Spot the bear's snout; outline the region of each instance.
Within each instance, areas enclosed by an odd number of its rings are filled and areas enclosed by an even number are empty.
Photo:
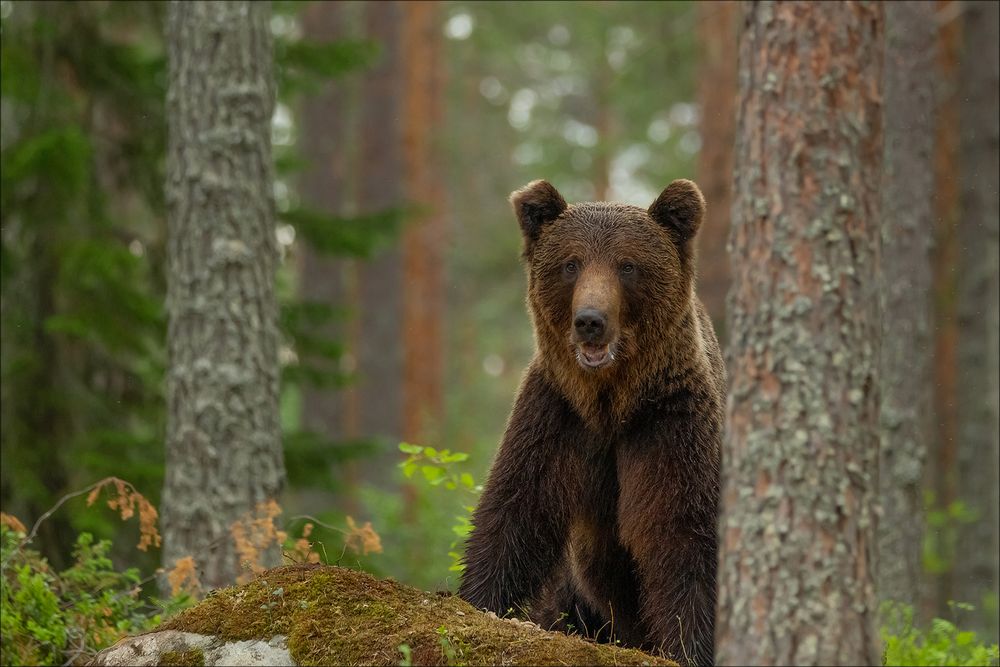
[[[604,338],[607,331],[607,318],[606,314],[594,308],[582,308],[576,314],[574,320],[574,327],[579,341],[583,343],[601,344],[606,342]]]

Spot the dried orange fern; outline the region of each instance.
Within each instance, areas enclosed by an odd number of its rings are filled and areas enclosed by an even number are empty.
[[[186,592],[195,597],[199,597],[201,590],[201,585],[197,573],[195,561],[191,556],[178,559],[174,564],[174,568],[167,573],[167,580],[171,588],[171,593],[174,597],[183,592]]]
[[[250,580],[252,576],[266,569],[262,561],[264,552],[273,545],[282,546],[288,535],[277,528],[274,519],[283,512],[274,498],[257,505],[254,512],[245,514],[230,526],[230,531],[242,564],[248,571],[241,574],[237,581],[242,584]]]
[[[14,516],[6,513],[0,512],[0,525],[6,526],[6,527],[15,532],[26,534],[27,530],[23,523]]]
[[[87,499],[87,505],[91,507],[98,498],[102,490],[111,487],[112,497],[107,501],[108,507],[119,512],[121,519],[125,521],[138,514],[139,518],[140,538],[137,548],[145,552],[151,546],[160,547],[162,540],[157,527],[158,513],[155,507],[129,483],[116,477],[109,477],[97,483],[89,493]]]

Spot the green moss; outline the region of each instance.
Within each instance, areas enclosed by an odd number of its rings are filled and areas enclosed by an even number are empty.
[[[204,653],[199,649],[193,649],[186,651],[167,651],[162,654],[159,664],[163,666],[192,667],[203,667],[205,663]]]
[[[271,569],[247,585],[222,590],[166,623],[162,628],[216,636],[227,641],[266,639],[279,634],[287,636],[291,654],[299,665],[345,664],[397,665],[402,657],[398,648],[403,643],[410,647],[413,664],[429,665],[463,664],[468,665],[512,664],[553,665],[577,664],[598,665],[673,665],[670,661],[637,651],[589,642],[559,633],[545,632],[526,624],[498,620],[485,615],[458,598],[426,593],[395,582],[379,580],[363,572],[328,566],[305,564]],[[447,655],[442,637],[446,637],[451,659]]]

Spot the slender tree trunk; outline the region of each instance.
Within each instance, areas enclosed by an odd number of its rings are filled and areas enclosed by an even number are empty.
[[[193,556],[201,569],[201,582],[210,588],[232,584],[241,566],[230,530],[233,523],[279,493],[285,481],[278,408],[279,380],[277,318],[274,283],[277,262],[270,127],[275,96],[269,2],[171,2],[168,17],[169,82],[168,99],[169,138],[167,159],[169,360],[166,477],[162,503],[165,565],[169,566],[180,557]],[[259,554],[261,565],[278,565],[279,552],[274,545]]]
[[[341,214],[345,212],[347,162],[344,148],[347,142],[346,96],[339,86],[329,83],[317,94],[305,98],[302,108],[301,147],[308,166],[304,172],[301,186],[304,203],[308,206],[332,214]],[[331,306],[341,305],[345,299],[345,261],[321,255],[303,243],[300,269],[300,295],[304,300]],[[302,416],[304,428],[332,439],[343,438],[345,416],[344,393],[330,388],[306,386],[302,394]],[[305,7],[302,24],[305,38],[317,42],[329,42],[343,37],[345,4],[332,2],[314,2]],[[341,341],[344,337],[343,327],[330,322],[318,333]]]
[[[435,199],[435,154],[432,141],[435,117],[434,95],[439,93],[440,82],[434,69],[436,61],[435,51],[440,49],[440,32],[435,4],[430,1],[403,2],[402,41],[405,64],[404,81],[404,178],[407,200],[418,208],[416,219],[409,224],[403,235],[403,328],[404,356],[403,435],[406,440],[418,441],[433,435],[440,422],[443,410],[443,335],[444,315],[443,249],[445,226],[441,202]]]
[[[360,315],[360,333],[357,349],[359,375],[355,386],[359,399],[359,429],[361,437],[372,438],[393,445],[386,456],[377,457],[364,465],[363,479],[386,484],[390,480],[396,453],[395,446],[402,436],[403,398],[403,339],[401,327],[403,303],[402,292],[403,277],[401,251],[397,244],[358,266],[358,284]],[[403,9],[401,2],[385,1],[365,5],[367,38],[377,40],[381,47],[381,59],[377,66],[366,73],[362,91],[360,166],[358,189],[359,212],[372,213],[401,205],[403,196],[402,131],[401,95],[403,78],[400,42],[400,25]]]
[[[1000,369],[1000,282],[997,275],[1000,270],[1000,149],[1000,57],[998,53],[1000,6],[995,2],[968,2],[965,7],[964,48],[959,71],[961,214],[958,225],[959,266],[957,307],[959,326],[958,355],[958,478],[958,496],[975,516],[975,522],[960,524],[954,583],[956,600],[971,603],[977,607],[973,625],[993,641],[997,639],[996,603],[1000,581],[998,576],[1000,509]],[[992,613],[983,613],[986,596],[992,596]]]
[[[732,211],[733,158],[736,124],[738,33],[739,2],[724,0],[717,2],[706,2],[698,5],[699,39],[702,59],[698,94],[701,117],[700,133],[702,142],[698,162],[698,182],[708,204],[706,215],[698,235],[698,294],[705,305],[721,337],[725,316],[725,301],[730,279],[729,259],[726,249]]]
[[[740,46],[740,106],[735,163],[735,198],[731,247],[734,286],[729,298],[729,367],[731,384],[724,455],[717,655],[722,664],[880,665],[876,628],[875,535],[878,442],[879,262],[878,194],[882,152],[881,119],[882,4],[872,3],[759,2],[745,5]]]
[[[933,256],[934,310],[934,360],[933,377],[936,436],[932,443],[930,485],[934,492],[936,508],[947,508],[956,498],[955,482],[957,430],[956,395],[957,382],[956,361],[958,328],[955,306],[957,256],[958,180],[957,150],[958,140],[957,70],[961,43],[961,24],[958,0],[937,0],[936,17],[939,24],[937,39],[937,113],[934,167],[935,178],[934,205],[936,224]],[[946,617],[949,613],[947,602],[953,599],[952,572],[946,570],[938,573],[929,588],[923,614],[925,620],[938,616]],[[954,561],[954,544],[950,528],[939,528],[930,536],[943,559]]]
[[[883,313],[882,389],[879,494],[882,507],[879,535],[879,599],[916,604],[922,576],[923,501],[923,466],[932,424],[929,418],[931,383],[931,354],[930,321],[932,278],[930,258],[933,224],[934,77],[934,48],[935,44],[934,5],[912,0],[886,4],[885,123],[885,161],[882,181]]]
[[[614,143],[612,117],[611,83],[614,75],[607,58],[608,40],[608,31],[611,26],[606,26],[602,33],[603,37],[600,46],[599,62],[594,83],[596,89],[594,95],[595,115],[595,127],[597,135],[597,143],[593,161],[594,201],[606,201],[609,195],[610,185],[611,160]]]

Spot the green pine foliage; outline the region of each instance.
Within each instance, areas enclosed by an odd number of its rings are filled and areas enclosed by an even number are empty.
[[[162,3],[4,3],[0,55],[3,122],[0,134],[0,271],[3,307],[0,313],[2,412],[0,493],[5,511],[26,518],[36,517],[62,495],[109,474],[130,478],[157,503],[163,475],[164,403],[166,315],[164,166],[166,71]],[[340,387],[351,380],[338,367],[343,348],[328,332],[345,315],[329,305],[303,303],[294,293],[291,267],[282,266],[278,277],[283,346],[292,351],[283,367],[284,403],[291,404],[302,385]],[[278,2],[275,7],[275,55],[279,99],[287,105],[337,76],[370,64],[378,54],[378,44],[362,40],[312,44],[287,29],[304,3]],[[330,256],[365,257],[392,238],[406,212],[397,209],[354,219],[287,206],[281,212],[281,223],[296,228],[301,241]],[[287,463],[291,486],[322,486],[332,484],[331,450],[343,461],[370,453],[370,442],[332,448],[328,439],[299,429],[296,416],[285,418]],[[66,565],[77,532],[113,536],[123,527],[96,513],[72,510],[49,521],[38,544],[54,565]],[[279,178],[288,178],[304,165],[292,143],[275,146]],[[137,557],[116,546],[130,541],[114,539],[116,554],[129,563]]]
[[[165,63],[158,35],[159,5],[136,3],[5,3],[1,54],[3,122],[0,134],[2,285],[0,385],[2,389],[2,426],[0,430],[2,498],[5,509],[21,516],[36,516],[60,495],[95,478],[125,472],[145,489],[160,487],[165,319],[162,306],[162,159],[165,143],[163,108]],[[43,551],[56,563],[65,563],[76,531],[90,529],[107,535],[115,526],[94,515],[73,514],[53,520]]]

